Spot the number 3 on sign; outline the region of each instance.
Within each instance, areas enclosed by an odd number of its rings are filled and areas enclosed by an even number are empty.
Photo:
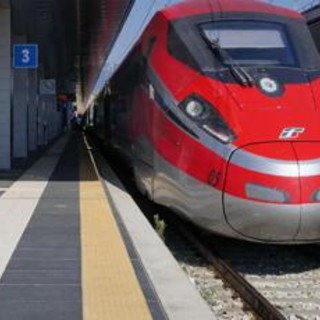
[[[30,62],[30,53],[29,49],[23,49],[22,52],[22,62],[26,64]]]
[[[28,44],[14,44],[13,47],[13,68],[19,68],[34,69],[38,68],[39,57],[38,56],[38,45],[36,44],[32,44],[26,43]]]

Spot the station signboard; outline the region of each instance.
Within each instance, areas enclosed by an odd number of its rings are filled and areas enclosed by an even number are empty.
[[[17,68],[34,69],[38,68],[38,45],[36,44],[14,44],[13,47],[13,68]]]
[[[54,79],[40,79],[39,84],[39,91],[40,95],[55,95],[56,93],[56,80]]]

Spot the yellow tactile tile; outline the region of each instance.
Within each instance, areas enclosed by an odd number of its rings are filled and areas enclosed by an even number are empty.
[[[82,264],[82,284],[83,306],[83,320],[136,320],[152,319],[151,315],[132,266],[128,255],[104,192],[103,188],[95,173],[94,168],[88,153],[81,152],[80,179],[81,177],[80,188],[81,228]]]

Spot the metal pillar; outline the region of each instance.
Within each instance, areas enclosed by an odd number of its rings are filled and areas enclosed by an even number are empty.
[[[11,29],[10,8],[0,8],[0,60],[0,115],[1,113],[0,122],[0,169],[10,169],[11,165],[11,101],[10,97],[11,71]]]
[[[37,128],[37,119],[39,99],[38,94],[38,88],[37,71],[35,70],[30,69],[28,72],[29,79],[28,94],[28,146],[29,150],[33,152],[37,150],[38,141]]]
[[[28,70],[24,69],[14,69],[13,74],[13,88],[12,105],[13,127],[13,158],[27,158],[28,154]],[[26,43],[26,36],[14,36],[13,39],[14,43]]]

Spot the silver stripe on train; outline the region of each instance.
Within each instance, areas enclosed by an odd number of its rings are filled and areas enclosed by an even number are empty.
[[[243,168],[260,173],[278,176],[287,177],[306,177],[320,175],[320,159],[318,159],[307,161],[282,161],[255,155],[244,150],[238,149],[230,161],[232,163]]]

